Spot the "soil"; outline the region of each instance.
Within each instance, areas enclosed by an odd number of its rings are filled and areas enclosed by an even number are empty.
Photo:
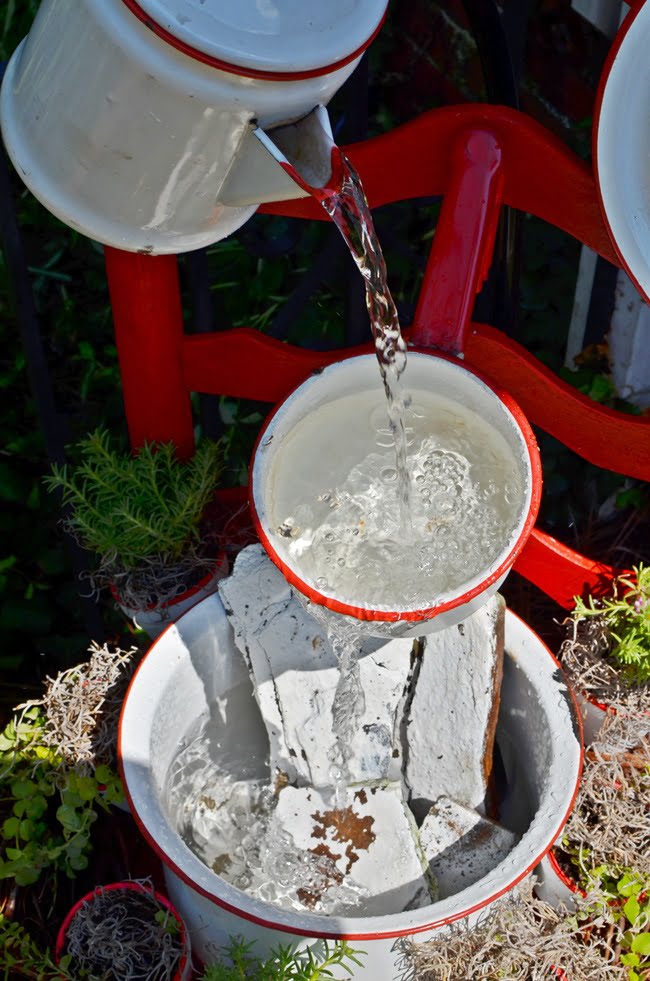
[[[573,886],[578,887],[578,870],[569,853],[564,850],[561,846],[556,845],[553,849],[553,855],[558,865],[562,872]]]

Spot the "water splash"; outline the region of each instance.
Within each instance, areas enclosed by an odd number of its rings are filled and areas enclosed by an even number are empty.
[[[390,506],[396,477],[392,454],[392,439],[378,421],[382,394],[362,393],[342,397],[312,411],[292,431],[293,458],[307,461],[312,499],[293,472],[276,473],[272,520],[285,550],[305,581],[314,585],[322,595],[343,600],[352,606],[395,611],[428,609],[494,564],[518,527],[525,501],[522,467],[503,436],[477,414],[447,398],[414,389],[414,403],[405,416],[412,478],[411,507],[413,541],[402,536],[397,514]],[[324,430],[330,434],[331,443],[345,445],[345,453],[321,459],[315,449]]]
[[[411,516],[411,482],[407,460],[407,440],[405,428],[405,412],[411,401],[400,380],[407,366],[407,347],[401,332],[397,310],[388,286],[386,265],[360,178],[352,164],[339,148],[334,148],[335,168],[339,179],[335,193],[317,196],[321,204],[338,228],[365,282],[367,307],[381,376],[386,396],[389,423],[394,442],[396,459],[396,487],[401,533],[412,537]]]

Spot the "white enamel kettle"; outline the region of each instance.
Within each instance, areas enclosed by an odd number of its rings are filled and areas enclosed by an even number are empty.
[[[200,0],[44,0],[28,36],[14,54],[6,71],[0,101],[0,119],[6,148],[20,176],[39,200],[65,222],[95,240],[121,249],[156,254],[188,251],[220,240],[242,225],[262,202],[306,196],[271,155],[262,131],[307,117],[316,106],[325,105],[351,73],[384,20],[386,0]],[[299,121],[293,139],[312,140],[314,125],[306,125],[302,138]]]

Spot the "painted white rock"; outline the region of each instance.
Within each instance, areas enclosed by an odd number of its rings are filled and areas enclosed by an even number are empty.
[[[505,605],[503,598],[497,594],[484,606],[460,624],[428,636],[424,641],[424,650],[407,719],[406,738],[408,747],[405,774],[412,808],[418,821],[422,821],[435,800],[442,796],[448,796],[470,808],[483,811],[491,774],[493,749],[503,668]]]
[[[338,663],[322,627],[294,596],[282,574],[269,560],[261,545],[253,545],[240,552],[231,576],[220,584],[220,593],[235,634],[235,641],[249,664],[257,698],[270,741],[272,770],[285,774],[289,781],[318,787],[330,785],[330,756],[334,743],[331,708],[339,675]],[[360,657],[360,674],[366,705],[352,741],[351,781],[356,783],[398,777],[402,765],[400,733],[405,693],[411,671],[413,640],[395,640],[377,647],[378,641],[371,642],[375,650]]]
[[[517,835],[447,797],[441,797],[436,802],[425,819],[420,830],[421,846],[437,883],[441,899],[449,897],[474,884],[493,870],[512,851],[518,840]]]
[[[290,835],[297,849],[310,852],[320,863],[318,876],[305,887],[297,889],[296,896],[303,907],[316,911],[323,909],[330,913],[343,912],[337,907],[341,899],[350,916],[382,915],[422,907],[432,902],[436,893],[426,862],[417,840],[417,827],[403,796],[401,785],[392,783],[346,788],[336,806],[333,792],[287,787],[281,791],[273,820],[279,830]]]

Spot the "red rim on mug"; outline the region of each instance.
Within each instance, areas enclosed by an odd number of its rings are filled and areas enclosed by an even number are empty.
[[[220,58],[187,42],[155,20],[140,4],[137,0],[121,0],[132,14],[159,38],[172,47],[191,58],[216,69],[232,74],[255,79],[274,81],[298,81],[311,78],[315,78],[332,73],[344,67],[362,55],[379,33],[385,21],[387,5],[379,22],[370,35],[356,48],[334,62],[314,68],[292,71],[275,71],[271,68],[256,68]]]
[[[141,883],[133,881],[125,881],[118,883],[113,883],[103,886],[99,886],[79,899],[68,912],[58,932],[55,947],[55,959],[57,964],[65,954],[65,948],[67,933],[74,918],[81,908],[106,892],[117,891],[131,891],[149,895],[173,917],[179,928],[179,937],[182,951],[180,960],[173,981],[182,981],[190,976],[188,971],[191,964],[190,941],[184,922],[172,904],[165,896]]]
[[[338,613],[364,621],[421,623],[455,610],[455,623],[479,605],[475,601],[489,589],[496,590],[525,544],[534,526],[540,503],[542,478],[539,453],[533,432],[522,411],[509,394],[497,388],[483,375],[452,356],[415,349],[409,352],[408,387],[412,385],[415,371],[417,378],[426,378],[426,387],[436,393],[443,384],[445,396],[458,387],[457,403],[467,404],[490,422],[495,421],[511,447],[521,457],[526,497],[525,504],[506,545],[489,567],[457,589],[442,595],[434,605],[421,609],[392,609],[353,602],[321,592],[315,583],[307,579],[273,530],[271,474],[286,436],[303,416],[315,408],[334,400],[330,395],[331,390],[345,394],[369,390],[381,384],[375,356],[371,354],[357,356],[329,365],[295,388],[274,410],[268,418],[257,440],[251,465],[250,498],[251,513],[259,537],[267,553],[289,582],[312,602]]]

